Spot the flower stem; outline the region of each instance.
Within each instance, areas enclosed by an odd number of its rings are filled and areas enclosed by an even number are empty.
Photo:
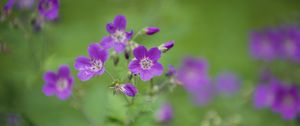
[[[113,80],[111,81],[115,81],[115,79],[111,73],[107,70],[105,70],[105,73]]]

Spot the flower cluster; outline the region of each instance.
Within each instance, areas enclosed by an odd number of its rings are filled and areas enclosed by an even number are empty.
[[[299,63],[300,59],[300,28],[296,26],[289,25],[287,26],[281,26],[276,28],[272,28],[266,29],[261,32],[254,32],[250,35],[251,53],[255,59],[259,59],[268,63],[274,63],[274,65],[263,65],[263,70],[260,76],[260,81],[257,86],[254,92],[253,97],[254,106],[257,108],[270,108],[273,112],[281,114],[282,118],[288,120],[295,119],[300,109],[300,92],[299,88],[295,84],[296,80],[292,77],[295,76],[291,73],[298,73],[293,71],[294,69],[293,65],[281,64],[281,65],[286,65],[291,71],[287,71],[283,70],[279,71],[274,70],[273,66],[278,67],[280,64],[276,64],[275,60],[282,60],[289,61],[285,63],[291,63],[295,64]],[[276,76],[276,72],[280,72],[281,74],[287,72],[290,74],[283,79]]]
[[[299,113],[300,111],[300,91],[296,85],[294,84],[287,84],[279,80],[275,79],[271,79],[271,80],[264,82],[263,82],[257,86],[255,90],[253,100],[254,98],[254,105],[258,108],[264,108],[268,107],[269,108],[274,112],[281,114],[281,116],[285,119],[295,119]]]
[[[282,27],[274,28],[270,28],[259,31],[253,31],[250,36],[250,45],[251,55],[256,59],[257,59],[269,62],[277,59],[281,59],[290,61],[298,63],[300,60],[300,28],[296,26],[280,26]]]
[[[53,21],[58,19],[59,15],[59,0],[39,0],[37,4],[34,0],[8,0],[5,5],[1,8],[0,21],[4,21],[11,18],[11,22],[16,25],[26,25],[25,22],[19,22],[22,21],[27,20],[31,20],[32,26],[34,31],[40,31],[43,26],[45,21]],[[34,9],[32,8],[37,8],[38,12],[38,14],[32,21],[31,17],[26,15],[22,15],[22,14],[27,13],[35,13]],[[10,13],[16,12],[12,9],[16,8],[17,9],[16,13],[17,12],[23,11],[25,13],[16,14],[19,15],[21,16],[16,16]],[[27,18],[25,19],[22,18]],[[18,22],[15,21],[20,21]]]
[[[119,94],[122,93],[127,96],[133,97],[137,95],[138,91],[139,90],[135,87],[135,83],[131,79],[127,80],[121,80],[115,77],[105,68],[106,62],[111,57],[115,58],[116,56],[118,59],[118,54],[125,53],[125,59],[128,60],[128,69],[130,72],[130,76],[139,77],[142,81],[146,81],[153,80],[154,76],[159,76],[163,74],[164,66],[158,61],[162,57],[162,53],[164,53],[171,49],[174,45],[174,41],[170,41],[163,44],[157,47],[153,47],[148,50],[145,46],[139,44],[132,40],[134,34],[132,29],[130,32],[126,32],[127,22],[125,16],[121,15],[117,15],[112,23],[108,23],[106,26],[106,30],[108,31],[109,35],[102,38],[102,40],[98,43],[93,43],[88,46],[88,51],[89,57],[83,56],[78,56],[75,61],[74,67],[78,72],[77,77],[82,81],[88,81],[94,77],[103,75],[105,72],[112,79],[111,86],[114,90],[115,94]],[[43,90],[47,96],[55,94],[61,99],[64,100],[68,98],[71,94],[72,87],[73,81],[68,81],[67,75],[61,75],[60,71],[63,69],[64,71],[68,70],[67,74],[69,75],[69,70],[64,67],[60,69],[58,75],[56,75],[52,72],[47,72],[44,79],[46,82],[45,86]],[[49,8],[45,10],[41,9],[43,15],[49,19],[54,19],[57,15],[57,11],[51,9],[56,9],[59,3],[55,0],[46,1],[49,5],[47,3],[43,3],[39,7],[49,6]],[[134,36],[136,37],[140,35],[152,35],[161,30],[155,27],[148,27],[143,29]],[[131,55],[132,53],[134,57],[131,60],[128,55]],[[41,0],[44,2],[46,0]]]
[[[230,72],[223,72],[213,79],[209,76],[208,71],[208,65],[207,60],[188,57],[183,60],[183,61],[177,72],[173,66],[169,66],[169,69],[166,75],[171,77],[171,82],[179,84],[183,86],[193,97],[196,104],[201,105],[205,105],[211,101],[214,96],[219,94],[222,95],[224,94],[229,96],[234,94],[239,91],[240,87],[240,83],[241,83],[239,79],[234,73]]]

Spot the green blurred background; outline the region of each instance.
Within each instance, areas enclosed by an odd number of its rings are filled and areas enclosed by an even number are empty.
[[[214,0],[210,1],[200,0],[100,0],[60,0],[60,19],[54,23],[47,23],[42,32],[36,33],[13,28],[7,23],[0,23],[0,40],[8,45],[9,52],[0,54],[0,113],[19,113],[23,119],[23,125],[47,126],[85,126],[89,125],[106,126],[117,126],[121,124],[107,120],[107,116],[114,120],[126,120],[138,110],[142,109],[148,111],[138,118],[133,125],[138,126],[146,126],[159,125],[154,120],[154,113],[161,102],[169,101],[174,108],[174,119],[171,124],[175,126],[196,126],[203,125],[213,114],[213,120],[221,120],[224,125],[257,126],[269,125],[274,126],[287,126],[300,125],[293,121],[284,121],[279,114],[275,114],[268,110],[256,110],[252,104],[252,91],[256,84],[260,65],[250,57],[248,47],[248,34],[250,30],[268,26],[274,26],[284,23],[299,23],[300,1],[294,0],[254,0],[220,1]],[[235,71],[243,80],[242,88],[238,95],[231,98],[216,97],[209,105],[200,107],[193,105],[190,97],[183,88],[179,87],[169,93],[165,93],[156,98],[154,104],[148,104],[142,94],[137,95],[137,105],[127,109],[121,96],[113,96],[111,90],[106,87],[110,84],[108,76],[97,77],[87,82],[81,82],[75,77],[75,86],[83,89],[81,102],[82,110],[75,109],[78,104],[70,100],[62,102],[55,97],[46,97],[41,90],[43,84],[42,75],[46,70],[56,70],[61,63],[73,66],[75,58],[79,55],[87,55],[87,46],[93,42],[99,42],[103,36],[108,34],[105,29],[106,23],[111,22],[116,14],[126,15],[128,24],[127,28],[137,31],[147,26],[156,26],[161,28],[161,32],[151,37],[144,37],[140,39],[141,43],[149,47],[157,46],[164,42],[171,40],[176,40],[175,47],[160,60],[166,67],[169,63],[178,66],[184,56],[189,55],[206,58],[209,63],[210,75],[215,76],[219,71],[226,70]],[[123,77],[126,73],[126,64],[122,67],[124,60],[119,67],[114,68],[110,59],[107,69],[116,76]],[[143,88],[148,84],[140,84],[137,88]],[[71,66],[73,76],[77,73]],[[5,125],[2,117],[0,125]]]

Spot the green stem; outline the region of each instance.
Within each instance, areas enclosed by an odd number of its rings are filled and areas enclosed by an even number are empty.
[[[115,79],[111,73],[107,70],[105,70],[105,73],[113,80],[111,81],[115,81]]]

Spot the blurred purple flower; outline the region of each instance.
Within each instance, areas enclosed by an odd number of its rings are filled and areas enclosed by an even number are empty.
[[[240,89],[241,80],[233,73],[229,72],[222,72],[224,73],[220,73],[216,78],[215,82],[216,86],[216,90],[219,94],[232,95],[238,92]]]
[[[58,18],[59,10],[59,0],[40,0],[38,6],[38,10],[40,15],[44,17],[45,19],[50,20],[56,20]]]
[[[73,77],[71,75],[69,67],[65,65],[61,65],[59,69],[57,75],[55,72],[51,71],[46,72],[44,75],[45,84],[44,85],[42,90],[46,96],[49,96],[56,95],[59,99],[64,100],[68,99],[72,94],[73,81]]]
[[[300,107],[300,93],[296,85],[279,85],[275,93],[275,98],[274,103],[272,107],[275,111],[280,113],[284,119],[291,120],[289,119],[294,119],[296,118],[298,113],[299,113]]]
[[[210,80],[208,74],[208,70],[207,72],[208,66],[206,60],[202,59],[199,59],[188,57],[184,59],[181,66],[178,70],[177,75],[178,80],[182,82],[183,86],[189,91],[198,90],[202,83],[203,84],[209,83]]]
[[[252,56],[257,59],[265,61],[271,61],[278,57],[278,53],[280,38],[280,34],[277,30],[273,29],[269,29],[262,32],[257,32],[255,31],[251,33],[250,40],[250,48]]]
[[[282,83],[275,79],[272,80],[265,84],[259,84],[256,88],[254,92],[254,96],[253,99],[255,107],[261,109],[259,108],[271,107],[273,104],[276,97],[275,96],[275,92],[280,84],[280,83]]]
[[[281,33],[282,40],[280,44],[280,49],[282,58],[285,59],[296,62],[299,62],[300,60],[300,29],[298,27],[294,26],[285,26],[280,29],[282,34]]]
[[[143,31],[145,33],[148,35],[152,35],[160,31],[160,29],[156,27],[146,27],[148,28],[144,28]]]
[[[172,48],[173,48],[175,42],[173,41],[168,41],[170,42],[163,43],[163,44],[159,46],[159,50],[163,51],[161,52],[166,52]]]
[[[192,96],[193,97],[196,104],[200,105],[204,105],[208,103],[214,95],[213,86],[211,83],[208,73],[208,65],[205,59],[199,59],[188,57],[184,59],[182,64],[177,73],[177,78],[180,82]]]
[[[75,69],[79,70],[78,77],[81,81],[86,81],[93,77],[94,76],[98,75],[102,75],[105,71],[104,64],[105,62],[108,58],[108,52],[104,49],[101,48],[99,44],[95,43],[94,43],[90,45],[89,44],[88,51],[90,59],[84,56],[81,56],[77,57],[75,64]]]
[[[137,94],[138,91],[136,87],[130,83],[125,83],[127,84],[123,84],[118,86],[120,91],[124,93],[125,95],[133,97]]]
[[[126,17],[122,15],[117,15],[115,18],[113,23],[108,23],[106,26],[107,31],[111,34],[110,35],[103,38],[100,43],[103,47],[108,49],[113,47],[116,52],[118,53],[122,53],[125,49],[128,42],[131,38],[133,34],[133,31],[129,32],[126,32],[126,23],[127,25]]]
[[[8,15],[9,13],[12,9],[15,3],[15,0],[8,0],[4,6],[3,6],[2,10],[4,13],[4,15]]]
[[[36,0],[17,0],[17,6],[22,9],[31,9],[35,1]]]
[[[163,72],[163,66],[157,61],[160,59],[161,55],[161,53],[158,48],[151,48],[148,52],[147,50],[144,46],[140,46],[136,48],[135,48],[133,52],[133,53],[135,57],[130,63],[129,66],[128,65],[130,71],[134,74],[139,74],[141,79],[144,81],[147,81],[151,79],[155,76],[160,76]]]
[[[176,70],[173,65],[168,65],[168,70],[166,74],[166,76],[175,76],[176,74]]]
[[[168,123],[172,120],[173,116],[173,110],[170,104],[165,104],[161,106],[157,111],[155,116],[156,116],[155,118],[157,122],[162,123]]]

